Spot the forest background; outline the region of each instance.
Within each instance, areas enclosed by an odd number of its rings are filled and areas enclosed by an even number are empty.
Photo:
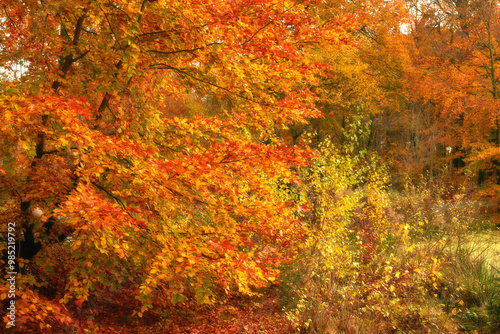
[[[9,274],[1,277],[3,332],[25,333],[497,333],[500,329],[499,248],[500,152],[500,28],[499,5],[496,0],[360,1],[273,0],[141,1],[97,0],[67,1],[11,0],[0,4],[0,198],[2,270],[15,272],[14,297]],[[14,321],[7,309],[15,301]]]

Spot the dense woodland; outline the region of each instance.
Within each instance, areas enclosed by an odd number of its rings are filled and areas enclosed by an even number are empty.
[[[496,0],[175,0],[6,0],[0,2],[0,197],[2,333],[498,333],[500,329],[500,243],[498,205],[500,197],[500,6]],[[15,297],[8,274],[15,270]],[[15,321],[7,315],[14,300]]]

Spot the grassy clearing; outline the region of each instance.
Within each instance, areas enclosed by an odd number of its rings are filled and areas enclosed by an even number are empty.
[[[500,274],[499,270],[500,250],[500,231],[482,231],[482,232],[458,237],[451,245],[445,249],[444,256],[446,256],[449,264],[445,269],[445,273],[449,278],[446,283],[449,290],[454,292],[443,299],[443,303],[448,307],[447,311],[452,312],[456,317],[460,326],[460,330],[464,332],[481,333],[500,333]]]
[[[494,271],[498,272],[500,269],[500,230],[495,230],[474,234],[465,241],[463,245],[464,249],[470,250],[470,256],[473,258],[479,258],[483,259],[488,266]]]

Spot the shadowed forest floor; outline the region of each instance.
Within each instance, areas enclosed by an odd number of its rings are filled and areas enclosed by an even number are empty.
[[[112,304],[101,308],[97,305],[99,312],[95,317],[95,324],[99,328],[99,333],[150,333],[175,334],[234,333],[245,333],[252,334],[273,333],[278,334],[292,333],[294,330],[289,322],[279,309],[279,293],[270,289],[263,297],[245,297],[228,299],[222,304],[217,304],[210,306],[194,306],[186,310],[174,309],[168,310],[164,313],[169,313],[169,320],[165,321],[149,313],[142,318],[132,317],[123,317],[125,313],[132,314],[133,309],[138,307],[136,300],[127,296],[125,290]]]

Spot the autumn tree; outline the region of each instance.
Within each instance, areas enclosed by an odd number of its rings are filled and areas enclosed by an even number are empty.
[[[217,291],[251,293],[253,287],[263,287],[276,279],[280,263],[291,258],[304,230],[294,217],[290,203],[282,202],[276,193],[275,180],[292,178],[289,167],[305,165],[309,151],[284,145],[271,131],[318,115],[311,88],[321,75],[322,66],[312,50],[322,45],[335,46],[349,42],[345,31],[353,24],[348,20],[325,21],[314,12],[315,3],[307,1],[79,1],[25,1],[4,2],[0,11],[0,64],[3,74],[0,97],[0,153],[2,229],[10,222],[16,222],[19,254],[24,273],[19,277],[24,295],[36,300],[59,297],[63,303],[74,300],[77,306],[101,292],[126,286],[134,291],[143,304],[139,314],[152,307],[191,300],[209,304]],[[36,314],[50,315],[53,309],[41,302],[33,308],[18,306],[23,321],[34,319]],[[56,292],[36,294],[33,289],[49,281],[56,282]],[[64,276],[56,270],[64,265]],[[42,274],[33,270],[45,266]],[[64,256],[53,255],[58,249]]]
[[[370,117],[373,125],[371,143],[383,156],[392,161],[395,171],[416,177],[425,173],[430,181],[437,175],[450,175],[473,160],[480,169],[494,168],[497,142],[497,101],[496,95],[498,80],[497,22],[498,4],[490,1],[398,1],[381,3],[375,0],[344,4],[348,11],[362,13],[365,19],[359,32],[362,36],[356,56],[364,68],[363,72],[375,77],[370,86],[360,82],[360,86],[369,86],[372,93],[370,109],[378,111]]]
[[[323,53],[324,59],[331,64],[327,76],[321,80],[322,96],[322,109],[324,118],[312,120],[311,125],[315,125],[315,131],[328,133],[339,144],[343,144],[346,139],[343,134],[354,117],[370,126],[370,136],[363,139],[362,146],[379,152],[393,163],[394,168],[400,171],[407,169],[417,157],[414,150],[410,150],[405,146],[415,132],[408,125],[413,123],[402,117],[407,106],[407,101],[404,90],[405,76],[410,70],[412,45],[410,36],[405,34],[409,21],[408,9],[404,1],[387,1],[369,0],[367,1],[340,1],[332,3],[333,10],[322,14],[330,18],[333,14],[340,15],[347,12],[356,17],[358,24],[350,33],[355,43],[334,52]]]
[[[409,32],[415,42],[412,54],[412,70],[406,77],[409,100],[432,118],[435,136],[434,149],[441,165],[449,165],[452,169],[464,166],[466,162],[476,161],[481,169],[494,167],[494,163],[498,144],[498,42],[498,4],[494,1],[435,1],[427,3],[415,2],[411,3],[412,24]]]
[[[313,88],[318,98],[317,108],[321,111],[321,117],[311,118],[307,124],[292,124],[287,131],[279,133],[293,143],[298,143],[309,137],[310,134],[315,134],[311,145],[316,147],[328,137],[338,145],[346,139],[342,135],[353,116],[364,115],[369,120],[382,110],[382,106],[386,98],[382,84],[384,80],[374,67],[365,59],[365,51],[373,46],[373,41],[366,33],[367,29],[375,29],[374,16],[379,19],[387,13],[387,9],[381,14],[378,8],[381,4],[376,1],[364,1],[354,3],[350,1],[322,1],[319,5],[314,7],[314,12],[326,22],[342,22],[350,19],[356,22],[347,32],[352,42],[339,48],[335,45],[326,46],[319,46],[314,49],[315,56],[324,63],[324,74]]]

